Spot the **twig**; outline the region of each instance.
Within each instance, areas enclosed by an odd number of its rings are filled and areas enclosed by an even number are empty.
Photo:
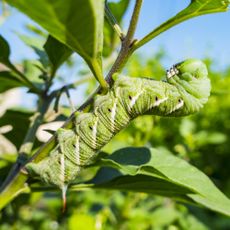
[[[62,93],[66,90],[72,89],[79,85],[84,83],[94,78],[93,77],[91,74],[83,78],[74,82],[61,87],[57,89],[52,92],[51,93],[49,97],[52,99],[56,98],[56,102],[58,103],[58,101]],[[55,111],[57,110],[55,109],[54,109]],[[56,108],[56,105],[55,106]]]
[[[51,101],[48,97],[42,98],[41,96],[41,100],[38,107],[37,111],[32,118],[31,121],[28,131],[20,148],[18,157],[16,162],[13,166],[8,175],[6,179],[2,185],[0,190],[3,190],[8,184],[15,176],[17,174],[28,159],[31,154],[32,149],[38,127],[41,125],[44,116],[47,111]]]
[[[125,40],[124,39],[124,34],[121,29],[119,25],[116,20],[116,19],[112,13],[108,5],[107,0],[105,3],[105,14],[106,18],[115,31],[118,35],[121,41]]]
[[[133,44],[133,41],[132,41],[136,28],[142,3],[142,0],[136,0],[135,6],[134,9],[129,26],[127,34],[124,39],[122,43],[121,49],[117,58],[108,74],[106,78],[106,81],[111,85],[113,81],[112,79],[112,75],[116,72],[120,72],[121,70],[124,66],[128,59],[129,55],[129,51],[131,47],[131,44]]]
[[[142,0],[136,0],[136,3],[135,4],[133,13],[131,19],[128,30],[125,40],[126,40],[126,43],[130,45],[133,42],[131,42],[133,38],[136,28],[139,17],[140,12],[142,4]]]
[[[32,148],[33,148],[33,143],[35,139],[36,132],[39,126],[42,124],[44,116],[48,109],[51,102],[51,99],[48,97],[44,97],[39,103],[39,105],[37,111],[33,116],[31,119],[31,121],[29,129],[26,135],[22,145],[20,148],[19,153],[19,155],[24,156],[28,159],[28,156],[30,156]],[[26,161],[22,162],[23,163]]]
[[[153,30],[152,31],[137,42],[135,44],[132,48],[131,52],[133,53],[134,51],[144,45],[151,40],[163,32],[178,24],[191,18],[211,13],[224,12],[228,10],[229,2],[230,1],[222,1],[222,7],[211,10],[202,10],[190,11],[193,7],[193,2],[192,0],[190,5],[183,10]],[[205,5],[205,3],[200,4],[203,5],[201,4]]]

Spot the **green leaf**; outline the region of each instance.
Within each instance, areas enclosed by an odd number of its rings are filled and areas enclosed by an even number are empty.
[[[68,48],[68,47],[51,36],[49,36],[44,46],[44,48],[48,56],[53,68],[53,72],[57,72],[56,71],[63,62],[72,54],[72,50]]]
[[[12,72],[8,71],[1,71],[0,74],[0,93],[1,93],[8,90],[16,87],[21,87],[25,85],[20,81],[18,79]]]
[[[97,188],[116,189],[151,193],[164,196],[177,198],[177,199],[204,206],[210,209],[230,216],[230,201],[211,181],[206,175],[187,162],[173,155],[162,149],[136,148],[124,148],[113,153],[110,157],[102,159],[100,164],[107,167],[101,169],[90,183],[93,183],[93,186]]]
[[[10,63],[9,59],[10,53],[10,49],[9,45],[5,39],[0,35],[0,62],[4,64],[8,65],[9,61]]]
[[[49,64],[48,57],[45,51],[44,51],[42,47],[43,47],[44,41],[39,37],[33,37],[21,34],[17,32],[18,37],[28,46],[32,48],[37,55],[38,55],[40,63],[42,64],[45,69],[48,65]]]
[[[11,125],[13,129],[9,132],[3,135],[8,139],[18,148],[20,147],[22,143],[26,133],[29,127],[30,122],[29,118],[34,114],[32,112],[21,110],[7,110],[0,120],[0,126]]]
[[[17,75],[17,79],[22,82],[29,88],[33,91],[37,93],[40,93],[38,89],[29,81],[25,75],[21,72],[11,63],[9,59],[10,53],[10,48],[8,44],[4,38],[0,35],[0,62],[1,62],[7,66],[9,68]]]
[[[223,12],[227,11],[228,7],[228,6],[230,3],[230,1],[228,0],[191,0],[191,1],[188,7],[184,10],[179,13],[178,16],[182,14],[184,15],[188,14],[192,14],[195,16],[212,13]]]
[[[133,51],[142,46],[163,32],[180,23],[194,17],[200,16],[206,14],[214,13],[223,12],[227,11],[230,3],[230,0],[191,0],[189,5],[183,10],[176,15],[165,22],[148,34],[142,39],[137,42],[133,47]]]
[[[55,38],[75,51],[86,61],[94,74],[99,81],[102,79],[102,70],[101,55],[103,43],[103,31],[104,9],[104,0],[64,0],[16,0],[7,0],[7,2],[27,15],[50,33]]]

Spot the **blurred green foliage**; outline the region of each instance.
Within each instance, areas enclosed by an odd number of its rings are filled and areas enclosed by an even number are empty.
[[[230,220],[220,215],[207,210],[177,203],[168,198],[163,198],[140,193],[94,190],[90,191],[69,192],[66,212],[61,214],[62,203],[60,194],[49,192],[23,195],[18,198],[1,213],[1,229],[88,229],[167,229],[171,230],[184,229],[229,229]],[[103,150],[111,153],[122,147],[131,146],[143,146],[164,147],[195,165],[213,179],[217,186],[226,194],[230,195],[230,179],[228,173],[230,166],[229,147],[230,125],[229,121],[230,109],[230,95],[229,91],[230,79],[230,67],[220,71],[213,71],[214,64],[212,60],[206,59],[212,84],[212,93],[208,103],[198,114],[183,118],[164,118],[149,116],[139,117],[130,124],[128,128],[119,133]],[[130,76],[151,76],[160,80],[164,74],[164,69],[161,63],[165,57],[164,52],[160,51],[151,58],[136,55],[130,61],[125,70],[126,74]],[[86,169],[78,180],[90,178],[95,173]],[[1,171],[9,167],[8,163],[3,165]]]

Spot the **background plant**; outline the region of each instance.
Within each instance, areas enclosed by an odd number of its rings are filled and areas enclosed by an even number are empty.
[[[44,123],[66,120],[71,113],[70,109],[62,107],[58,103],[61,95],[70,89],[83,82],[89,82],[86,92],[91,93],[95,83],[87,67],[78,72],[81,78],[55,89],[51,88],[60,80],[57,71],[66,60],[67,67],[71,68],[71,54],[75,51],[84,59],[101,87],[95,92],[106,91],[112,84],[111,75],[122,70],[132,53],[147,42],[174,25],[190,18],[203,14],[227,10],[228,1],[192,1],[188,7],[138,41],[134,39],[134,34],[142,1],[136,1],[132,19],[127,33],[122,32],[116,21],[120,24],[122,18],[128,5],[129,1],[121,1],[117,3],[111,3],[105,9],[107,20],[103,26],[103,18],[104,6],[103,1],[87,1],[83,4],[78,1],[69,1],[63,5],[53,4],[49,1],[40,1],[39,5],[21,0],[16,2],[8,1],[37,22],[51,34],[47,37],[46,33],[36,28],[29,28],[37,33],[36,40],[38,41],[46,39],[45,45],[27,37],[21,36],[24,41],[33,48],[39,56],[39,60],[26,60],[18,66],[10,62],[10,49],[5,39],[1,36],[0,47],[0,60],[6,69],[1,72],[1,93],[16,87],[27,87],[30,93],[37,95],[37,111],[8,110],[1,118],[1,126],[11,123],[13,130],[4,134],[18,150],[17,161],[14,165],[16,155],[8,154],[7,150],[2,152],[1,173],[2,182],[8,174],[8,178],[3,185],[1,200],[2,208],[19,193],[27,193],[14,200],[11,205],[5,208],[1,218],[6,221],[3,227],[7,228],[13,215],[15,227],[24,226],[29,223],[32,229],[39,222],[42,228],[73,228],[87,221],[91,223],[92,229],[114,226],[118,228],[141,228],[146,229],[150,227],[161,228],[171,225],[180,229],[190,229],[191,225],[204,230],[213,225],[227,229],[228,221],[222,217],[214,218],[210,221],[210,216],[217,215],[212,213],[188,206],[184,207],[167,198],[157,198],[141,193],[130,193],[129,191],[143,191],[143,186],[137,184],[144,179],[125,164],[125,160],[129,161],[130,154],[125,148],[118,157],[119,167],[124,176],[119,175],[120,187],[114,189],[129,190],[125,192],[117,192],[109,191],[118,175],[116,169],[101,168],[102,165],[117,168],[113,161],[99,160],[94,167],[87,169],[78,179],[71,189],[79,191],[68,196],[68,212],[58,218],[61,202],[56,194],[47,192],[52,188],[45,187],[36,180],[30,180],[25,184],[27,177],[18,170],[35,151],[37,158],[47,155],[50,147],[55,144],[53,138],[40,149],[41,143],[35,135],[39,126]],[[172,120],[148,116],[137,119],[102,150],[110,154],[119,148],[130,146],[161,146],[158,150],[164,162],[164,153],[166,148],[200,168],[207,174],[215,178],[224,192],[229,193],[228,168],[228,162],[229,128],[228,124],[229,108],[228,80],[229,70],[218,72],[211,72],[213,91],[209,103],[201,113],[191,117]],[[135,56],[126,66],[127,75],[134,76],[152,76],[159,79],[164,75],[164,70],[161,64],[164,54],[159,52],[154,58],[145,60],[144,65],[139,56]],[[211,204],[199,203],[220,212],[229,215],[227,203],[218,207],[218,202]],[[89,187],[85,182],[95,176],[97,170],[97,174],[93,181],[93,187],[105,189],[86,192],[78,192]],[[138,185],[128,189],[123,187],[125,177],[134,176],[134,182]],[[175,188],[166,181],[161,181],[162,192]],[[92,102],[92,96],[79,108],[89,110]],[[93,16],[83,18],[87,20],[77,27],[76,23],[80,21],[81,13]],[[112,53],[119,43],[121,48],[114,62]],[[109,170],[111,177],[99,179],[104,170]],[[182,185],[188,189],[192,187],[190,183]],[[211,70],[212,60],[206,60]],[[49,111],[59,108],[57,113],[53,114]],[[222,194],[218,193],[216,197],[222,201]],[[102,73],[108,72],[105,82]],[[102,61],[109,66],[102,69]],[[102,28],[104,32],[104,43],[102,43]],[[44,196],[35,191],[45,191]],[[215,116],[221,108],[221,116]],[[143,156],[145,149],[135,149],[135,151],[143,151]],[[152,194],[157,193],[152,186]],[[37,12],[45,13],[38,17]],[[68,119],[65,125],[69,126]],[[207,186],[208,182],[200,188]],[[8,173],[12,165],[12,171]],[[181,186],[180,192],[184,191]],[[54,10],[49,11],[50,7]],[[148,182],[145,186],[149,187]]]

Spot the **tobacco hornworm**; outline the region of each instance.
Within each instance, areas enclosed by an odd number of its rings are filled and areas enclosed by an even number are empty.
[[[75,116],[73,128],[69,129],[60,128],[57,132],[57,137],[58,143],[48,156],[36,163],[32,162],[26,165],[27,172],[37,175],[47,183],[55,185],[62,189],[64,195],[69,183],[75,179],[81,169],[85,166],[91,163],[103,146],[108,143],[113,136],[129,124],[131,120],[142,114],[149,114],[163,116],[185,116],[197,112],[207,102],[210,92],[210,82],[205,64],[199,60],[193,59],[189,59],[174,66],[168,71],[165,81],[158,81],[146,78],[134,78],[117,75],[114,76],[114,85],[106,95],[96,97],[93,110],[91,113],[76,112]]]

